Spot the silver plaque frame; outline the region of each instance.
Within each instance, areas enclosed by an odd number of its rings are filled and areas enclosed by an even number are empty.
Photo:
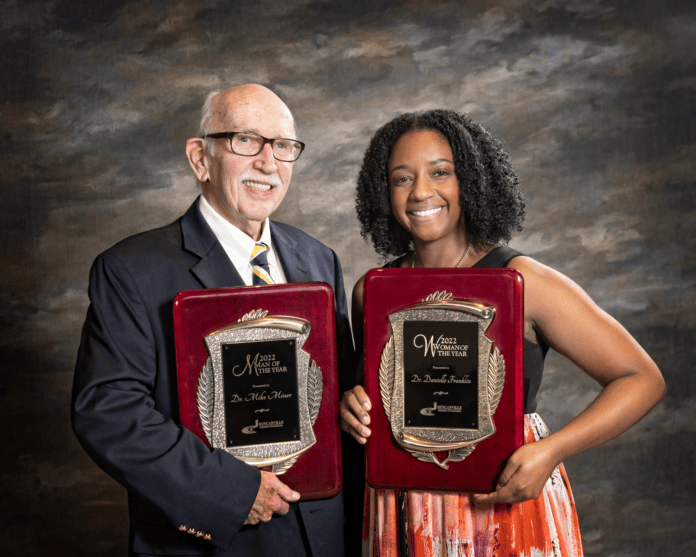
[[[203,430],[212,448],[221,448],[243,461],[255,467],[272,466],[272,472],[277,475],[283,474],[296,462],[300,455],[316,443],[313,427],[318,415],[322,396],[323,384],[321,370],[302,348],[310,333],[311,325],[304,319],[286,316],[267,316],[268,312],[260,309],[248,313],[236,322],[208,335],[204,339],[209,355],[199,377],[197,393],[197,405]],[[222,361],[222,344],[284,339],[295,339],[300,434],[299,440],[258,445],[227,447],[225,430],[226,418],[225,414]]]
[[[452,299],[450,293],[436,291],[419,303],[388,315],[392,334],[386,344],[381,357],[379,372],[380,395],[394,438],[398,445],[420,461],[432,463],[444,469],[449,469],[447,463],[462,461],[473,451],[478,443],[494,434],[496,430],[492,419],[500,401],[505,379],[505,362],[498,349],[485,333],[495,317],[495,308],[474,302]],[[406,321],[474,322],[478,324],[478,429],[430,427],[406,427],[404,420],[404,364],[403,357],[404,325]],[[447,456],[441,462],[436,453],[447,451]]]

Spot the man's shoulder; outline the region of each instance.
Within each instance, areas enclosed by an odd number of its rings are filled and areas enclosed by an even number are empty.
[[[172,254],[182,252],[182,246],[181,217],[171,223],[164,226],[151,229],[130,236],[120,241],[100,254],[98,258],[105,260],[117,259],[125,262],[129,261],[146,262],[170,258]]]

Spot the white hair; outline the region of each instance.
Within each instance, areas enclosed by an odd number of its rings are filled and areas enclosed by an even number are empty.
[[[207,95],[201,111],[201,118],[199,126],[199,135],[202,137],[213,132],[210,122],[212,100],[222,91],[213,91]],[[205,141],[205,146],[211,157],[214,156],[214,152],[215,140],[207,138]]]

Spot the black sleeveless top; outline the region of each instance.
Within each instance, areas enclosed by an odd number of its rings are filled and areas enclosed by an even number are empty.
[[[538,344],[525,338],[524,343],[524,387],[525,413],[534,413],[537,407],[536,396],[542,380],[545,356],[548,351],[548,346],[544,344]],[[480,268],[506,268],[512,259],[523,254],[506,246],[501,246],[493,249],[473,266]],[[388,268],[397,268],[401,266],[405,256],[404,256],[383,265]]]

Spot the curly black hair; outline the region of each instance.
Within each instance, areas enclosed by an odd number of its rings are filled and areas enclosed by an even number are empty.
[[[370,238],[376,250],[385,260],[408,252],[412,237],[396,220],[391,211],[387,164],[393,148],[400,137],[408,132],[418,130],[432,130],[440,133],[447,139],[453,152],[456,177],[460,188],[460,202],[472,245],[478,249],[507,243],[515,232],[521,231],[525,212],[524,198],[504,144],[467,115],[450,110],[439,109],[400,115],[379,129],[374,135],[366,152],[358,178],[356,208],[363,238]]]

